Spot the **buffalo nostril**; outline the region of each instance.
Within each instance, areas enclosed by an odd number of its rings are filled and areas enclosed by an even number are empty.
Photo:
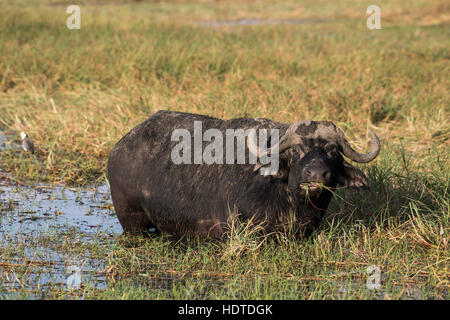
[[[311,177],[313,175],[313,171],[309,169],[305,169],[305,173],[307,177]]]
[[[331,173],[328,169],[328,168],[320,166],[310,166],[304,170],[305,177],[311,180],[324,181],[329,180],[330,176],[331,178]]]

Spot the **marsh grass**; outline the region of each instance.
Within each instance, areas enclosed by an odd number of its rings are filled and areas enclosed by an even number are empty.
[[[449,38],[445,20],[424,26],[420,19],[414,24],[403,19],[387,21],[382,31],[369,32],[365,26],[365,15],[358,17],[360,7],[350,6],[345,2],[325,6],[320,14],[328,17],[324,23],[226,28],[209,28],[193,23],[208,12],[216,12],[208,20],[227,19],[227,13],[238,7],[245,14],[266,9],[274,15],[297,14],[291,11],[293,4],[246,3],[242,6],[234,2],[226,4],[165,4],[145,3],[99,6],[90,0],[84,4],[82,30],[70,31],[65,28],[65,10],[44,0],[41,7],[3,5],[1,14],[0,109],[0,124],[17,143],[19,131],[25,131],[33,138],[38,149],[37,157],[21,157],[15,150],[2,150],[0,161],[3,169],[14,173],[15,177],[33,181],[52,181],[81,185],[101,179],[105,169],[106,157],[113,144],[130,129],[158,110],[165,109],[204,113],[224,118],[256,116],[285,121],[300,119],[329,119],[341,126],[358,147],[365,147],[366,140],[361,140],[370,126],[380,135],[385,150],[402,141],[407,157],[421,165],[427,164],[426,158],[416,156],[432,148],[441,153],[448,144],[448,50]],[[442,9],[443,16],[449,9],[443,0],[427,5],[422,1],[411,1],[411,5],[426,11]],[[301,7],[301,17],[315,17],[319,12],[317,2],[311,1]],[[393,1],[385,3],[383,17],[405,8]],[[189,14],[169,22],[164,19],[184,11],[179,8],[189,8]],[[415,17],[412,10],[403,15]]]
[[[19,131],[25,131],[34,141],[38,151],[32,156],[12,147],[0,150],[1,173],[17,184],[44,182],[81,186],[105,181],[106,161],[109,150],[125,133],[158,110],[164,109],[202,113],[223,118],[244,117],[262,117],[288,122],[305,119],[330,120],[342,128],[357,150],[366,149],[368,128],[374,130],[381,139],[382,151],[374,163],[359,166],[368,174],[371,185],[370,191],[337,189],[322,227],[308,239],[297,240],[287,232],[273,239],[260,236],[258,230],[248,225],[236,226],[230,238],[224,243],[194,239],[178,242],[163,237],[120,237],[109,243],[73,242],[77,235],[73,233],[28,238],[21,246],[2,244],[0,257],[4,263],[12,263],[14,256],[24,257],[23,245],[34,243],[60,252],[91,255],[106,262],[100,273],[108,279],[106,288],[100,289],[87,285],[69,297],[97,298],[162,299],[248,298],[261,299],[449,298],[449,105],[449,4],[445,1],[382,1],[382,30],[368,31],[365,10],[371,1],[302,1],[189,2],[107,1],[82,1],[82,30],[70,31],[65,28],[65,6],[55,1],[0,1],[0,127],[14,144],[19,145]],[[311,19],[308,23],[211,28],[201,23],[207,21],[234,21],[240,19],[301,19]],[[15,287],[19,298],[35,297],[36,289],[26,277],[28,264],[23,262],[12,268],[20,281],[31,285]],[[373,292],[365,287],[369,265],[378,265],[382,271],[382,292]],[[67,298],[62,288],[46,291],[49,298]],[[0,203],[1,211],[14,210],[14,203]]]
[[[100,299],[369,299],[448,299],[449,279],[448,231],[449,227],[448,181],[441,185],[420,175],[403,175],[399,172],[376,172],[368,170],[369,178],[375,182],[377,178],[392,183],[383,193],[376,190],[374,184],[370,192],[338,190],[327,217],[320,229],[309,238],[299,239],[290,235],[289,231],[280,233],[277,237],[262,234],[259,226],[251,223],[232,224],[230,235],[224,242],[193,238],[176,239],[166,236],[122,236],[110,238],[99,235],[87,242],[74,227],[4,239],[0,247],[0,261],[4,283],[15,284],[3,286],[1,296],[12,298],[40,298],[65,299],[69,298]],[[93,271],[88,272],[80,290],[68,291],[58,274],[64,271],[68,261],[75,258],[84,262],[92,260]],[[378,265],[382,271],[382,291],[368,290],[366,286],[367,275],[366,270],[369,265]],[[422,180],[421,187],[410,185],[416,180]],[[95,284],[99,281],[105,284],[99,288]]]
[[[228,298],[253,299],[448,299],[449,279],[448,231],[449,225],[448,179],[436,181],[434,177],[411,173],[402,175],[402,171],[380,172],[369,170],[371,181],[381,180],[391,182],[384,192],[377,190],[381,185],[375,184],[369,192],[338,190],[327,218],[319,230],[309,238],[300,240],[283,232],[278,237],[262,236],[258,227],[251,224],[241,224],[234,227],[229,239],[223,243],[196,239],[174,243],[164,236],[149,240],[139,237],[133,240],[135,247],[120,247],[109,254],[110,275],[118,279],[107,292],[103,292],[100,297],[181,299]],[[382,271],[382,291],[367,290],[367,266],[378,265]]]

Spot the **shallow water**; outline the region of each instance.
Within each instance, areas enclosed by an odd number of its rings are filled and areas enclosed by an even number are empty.
[[[68,226],[76,226],[78,231],[85,235],[90,235],[101,232],[111,235],[121,233],[122,229],[111,206],[109,189],[107,185],[82,189],[74,188],[38,186],[34,187],[23,187],[0,185],[0,203],[11,210],[2,213],[0,218],[2,231],[6,224],[9,234],[17,232],[25,233],[37,231],[41,232],[54,228],[62,228]]]
[[[106,249],[114,243],[116,236],[122,234],[122,228],[115,215],[108,186],[104,185],[84,188],[68,188],[61,186],[27,186],[9,185],[8,176],[0,173],[0,298],[47,298],[49,292],[59,288],[65,291],[85,285],[100,289],[106,286],[107,280],[101,271],[105,268],[105,254],[94,258],[88,250],[78,249],[88,244],[99,243]],[[8,134],[0,131],[0,152],[4,149],[12,149],[22,152],[20,145],[12,140]],[[66,249],[61,245],[72,246]]]
[[[115,215],[111,202],[108,185],[96,187],[70,189],[62,187],[48,187],[40,185],[33,187],[22,187],[0,184],[0,244],[4,253],[0,257],[0,266],[4,263],[5,269],[0,271],[0,297],[15,298],[21,293],[29,291],[28,298],[44,298],[49,287],[57,287],[69,289],[75,285],[72,281],[76,277],[75,284],[88,284],[92,287],[100,289],[106,287],[106,278],[98,273],[105,267],[103,259],[93,258],[84,252],[76,254],[57,247],[63,234],[68,233],[70,237],[69,242],[79,243],[97,241],[105,244],[115,236],[122,233],[122,229]],[[30,272],[25,272],[26,276],[22,278],[16,276],[11,265],[19,267],[31,263]]]

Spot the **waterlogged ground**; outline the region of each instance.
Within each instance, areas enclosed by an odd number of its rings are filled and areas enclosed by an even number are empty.
[[[1,247],[0,262],[0,297],[15,298],[23,297],[34,298],[45,298],[47,292],[52,291],[51,297],[55,297],[55,290],[64,296],[66,290],[78,288],[82,285],[100,289],[105,287],[105,277],[101,275],[101,270],[105,268],[105,256],[97,256],[93,251],[96,245],[104,247],[110,245],[114,237],[122,233],[122,229],[111,207],[109,190],[106,185],[81,189],[72,189],[61,187],[49,187],[40,185],[33,187],[10,186],[4,182],[0,186],[0,243]]]
[[[27,186],[19,181],[11,180],[9,175],[0,173],[0,299],[42,299],[69,298],[78,299],[95,298],[156,299],[273,298],[299,299],[308,298],[428,299],[448,297],[447,275],[436,277],[444,280],[435,287],[436,279],[428,277],[429,273],[412,272],[406,273],[367,272],[368,263],[356,262],[320,261],[321,235],[311,243],[288,242],[284,244],[263,245],[246,230],[238,230],[234,238],[225,244],[210,242],[188,242],[160,237],[123,237],[121,227],[115,215],[108,185],[71,188],[58,185],[43,185]],[[18,144],[0,133],[0,149],[9,148],[26,157]],[[276,275],[271,275],[267,269],[278,268]],[[378,290],[369,290],[368,286],[376,287],[380,283]],[[293,264],[298,266],[299,270],[292,269]],[[437,262],[446,264],[447,259]]]
[[[8,299],[21,298],[35,299],[56,298],[85,298],[86,290],[98,293],[108,288],[108,280],[111,287],[116,282],[116,278],[106,276],[108,267],[107,260],[108,248],[116,248],[121,246],[119,239],[122,229],[113,211],[108,186],[77,188],[52,187],[40,185],[33,187],[10,186],[4,180],[0,185],[0,297]],[[151,265],[146,265],[146,272],[135,272],[132,277],[124,274],[122,286],[135,287],[139,290],[158,291],[174,291],[184,298],[196,297],[195,288],[205,286],[226,296],[233,297],[238,286],[248,287],[249,292],[253,290],[254,280],[259,281],[257,276],[246,284],[242,279],[230,279],[229,275],[219,273],[207,275],[207,280],[196,277],[181,277],[175,271],[161,268],[165,261],[156,262]],[[348,295],[351,291],[358,292],[367,285],[367,281],[359,274],[343,273],[337,272],[329,275],[328,286],[334,288],[336,297]],[[426,286],[405,283],[391,287],[389,291],[403,291],[402,297],[406,299],[423,299]],[[320,279],[308,279],[297,283],[303,290],[314,290]],[[376,299],[391,298],[391,292],[379,290],[374,292],[372,297]],[[143,241],[159,243],[161,239],[143,239]],[[382,275],[381,280],[385,282],[386,275]]]

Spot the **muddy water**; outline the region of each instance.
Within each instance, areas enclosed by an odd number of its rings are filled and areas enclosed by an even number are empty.
[[[76,288],[82,284],[88,284],[92,287],[102,289],[106,284],[106,280],[99,272],[105,267],[103,259],[90,257],[89,252],[81,250],[77,252],[76,245],[71,245],[72,241],[81,245],[85,242],[89,243],[98,242],[104,245],[108,245],[108,239],[112,243],[113,237],[122,233],[122,229],[115,215],[110,199],[109,188],[105,185],[80,189],[72,189],[61,187],[48,187],[40,185],[33,187],[10,186],[0,183],[0,245],[2,249],[0,257],[0,297],[13,298],[19,297],[28,291],[27,298],[45,298],[47,290],[54,290],[55,286],[64,289]],[[29,265],[30,271],[18,277],[14,270],[18,267],[23,272],[24,265]],[[69,242],[69,250],[61,246],[65,233]]]

